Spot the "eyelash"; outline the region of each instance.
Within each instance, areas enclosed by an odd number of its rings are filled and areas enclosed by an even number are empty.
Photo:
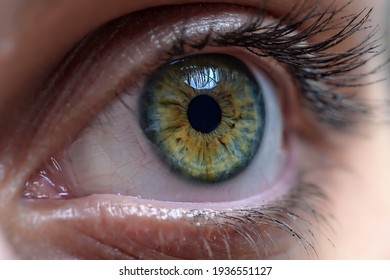
[[[360,81],[377,70],[380,66],[369,72],[353,74],[354,70],[361,67],[374,57],[381,53],[381,47],[374,38],[377,33],[376,27],[368,34],[365,40],[346,51],[333,53],[332,49],[358,32],[364,31],[371,11],[364,10],[358,15],[337,17],[348,5],[336,10],[329,6],[328,10],[319,15],[316,7],[307,11],[303,6],[298,6],[282,19],[273,21],[273,23],[264,25],[263,16],[256,17],[246,26],[234,32],[218,36],[211,32],[199,40],[194,41],[186,37],[185,29],[176,33],[175,44],[173,48],[165,51],[167,56],[158,63],[163,64],[175,57],[187,55],[187,48],[202,50],[205,46],[228,47],[232,46],[246,49],[259,57],[271,57],[287,68],[299,87],[303,102],[313,113],[319,121],[324,122],[334,128],[341,129],[357,121],[358,117],[369,113],[368,106],[358,101],[354,95],[346,96],[340,92],[347,88],[353,88],[361,85]],[[224,231],[226,249],[229,253],[229,229],[239,233],[248,243],[258,257],[268,257],[267,238],[274,246],[279,247],[272,233],[268,232],[268,227],[285,233],[297,241],[304,249],[308,257],[316,257],[314,230],[315,226],[307,217],[308,213],[322,224],[327,224],[326,196],[321,187],[306,182],[302,173],[301,178],[288,196],[277,201],[271,205],[231,211],[215,211],[211,214],[193,209],[194,215],[193,224],[199,219],[205,219],[209,225],[218,225]],[[311,43],[314,37],[321,33],[337,29],[343,30],[332,37],[319,42]],[[299,30],[314,18],[319,18],[302,30]],[[264,254],[260,251],[257,244],[263,244]],[[259,9],[258,15],[266,14],[265,10]],[[272,37],[272,44],[267,43]],[[118,20],[126,21],[126,17]],[[119,92],[116,97],[121,98]]]

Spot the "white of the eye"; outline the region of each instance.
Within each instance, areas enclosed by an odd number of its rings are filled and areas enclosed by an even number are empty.
[[[279,102],[275,93],[275,89],[272,85],[271,82],[262,71],[258,69],[256,70],[252,69],[255,75],[255,76],[262,88],[266,111],[266,118],[264,136],[257,156],[259,159],[257,168],[261,174],[262,180],[270,185],[274,184],[276,176],[278,176],[283,165],[286,159],[285,156],[284,151],[282,151],[283,121],[280,109]]]

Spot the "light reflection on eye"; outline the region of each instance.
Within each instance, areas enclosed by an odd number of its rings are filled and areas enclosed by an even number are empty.
[[[215,71],[214,72],[212,68],[200,68],[200,69],[183,79],[184,83],[191,87],[192,88],[197,90],[208,89],[210,90],[216,87],[220,81],[220,76],[219,71]],[[188,68],[192,68],[190,65]]]
[[[316,23],[310,34],[300,35],[295,24],[259,20],[255,11],[246,8],[235,15],[232,25],[229,6],[209,6],[218,8],[216,13],[197,17],[196,9],[192,10],[193,17],[177,20],[173,26],[163,24],[164,19],[155,16],[162,13],[160,9],[131,16],[125,20],[119,20],[103,27],[84,42],[85,49],[75,51],[75,59],[69,63],[80,71],[76,73],[63,71],[68,74],[51,84],[59,84],[55,91],[79,92],[80,88],[109,103],[88,126],[78,139],[53,156],[26,185],[24,198],[66,198],[82,197],[94,194],[118,194],[149,201],[148,207],[157,201],[168,201],[171,208],[182,207],[181,202],[192,207],[203,207],[205,201],[208,209],[197,209],[200,216],[216,207],[220,210],[195,226],[216,229],[211,225],[226,226],[226,230],[215,235],[220,243],[214,245],[220,249],[222,240],[229,237],[246,241],[253,250],[247,257],[262,257],[274,254],[271,246],[277,247],[288,238],[276,238],[280,235],[297,238],[306,246],[305,232],[311,235],[310,229],[296,229],[291,225],[300,223],[308,227],[310,223],[293,212],[295,206],[300,211],[308,209],[311,214],[315,213],[310,203],[303,199],[309,206],[301,207],[302,188],[289,201],[286,195],[297,183],[294,175],[301,171],[301,162],[293,161],[294,142],[290,140],[296,136],[295,125],[299,119],[299,125],[306,124],[309,115],[309,124],[315,124],[314,134],[322,126],[313,120],[316,113],[325,119],[338,117],[342,110],[332,107],[330,95],[337,94],[327,90],[326,80],[319,81],[318,76],[331,77],[336,80],[350,69],[345,54],[338,56],[329,54],[336,62],[339,58],[339,71],[334,71],[334,65],[323,65],[324,55],[316,62],[315,55],[330,47],[338,39],[328,40],[323,46],[307,43],[313,34],[325,29],[327,22],[326,13],[323,23]],[[265,126],[259,149],[250,164],[240,173],[217,184],[195,182],[175,175],[156,153],[155,148],[148,142],[140,125],[137,105],[148,76],[161,65],[179,57],[200,53],[207,44],[219,53],[229,53],[247,65],[262,89],[265,112]],[[224,75],[213,74],[218,72],[201,71],[199,75],[209,76],[204,83],[198,83],[195,78],[185,79],[187,85],[205,90],[213,90]],[[153,40],[146,38],[145,25],[150,20],[155,26]],[[304,101],[311,104],[311,108],[328,108],[302,115]],[[356,53],[362,53],[368,45],[360,45],[349,55],[358,60]],[[353,23],[343,21],[346,26],[345,33],[349,34],[354,28]],[[100,42],[105,44],[105,52],[95,51],[94,46]],[[233,259],[231,248],[225,246],[223,255]],[[125,23],[133,20],[139,25],[130,29]],[[298,14],[295,18],[287,18],[291,22],[303,20]],[[82,56],[89,51],[88,47],[94,50],[86,57]],[[95,102],[91,99],[82,100],[87,104]],[[116,38],[111,36],[112,30],[116,30]],[[260,244],[264,247],[264,252],[259,253]],[[271,36],[275,40],[274,45],[269,43]],[[87,80],[97,82],[85,85]],[[314,98],[312,93],[322,93]],[[177,32],[177,25],[183,27]],[[295,62],[298,57],[301,64]],[[214,256],[208,251],[210,257]]]

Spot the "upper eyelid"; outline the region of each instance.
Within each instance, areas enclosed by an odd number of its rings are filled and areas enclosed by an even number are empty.
[[[15,17],[10,18],[4,17],[3,20],[13,20],[0,25],[5,27],[16,26],[9,31],[19,38],[15,42],[23,45],[30,46],[32,42],[18,41],[25,36],[28,40],[32,39],[20,33],[28,29],[30,34],[34,34],[34,43],[32,48],[18,50],[19,56],[25,57],[23,65],[23,72],[14,67],[17,63],[9,69],[8,74],[11,74],[13,70],[19,70],[19,78],[27,81],[14,86],[14,91],[6,90],[1,90],[14,96],[20,96],[14,100],[23,98],[23,96],[32,94],[30,87],[23,86],[29,84],[33,81],[43,80],[50,70],[69,49],[72,44],[74,44],[86,34],[96,28],[100,25],[114,18],[134,11],[134,9],[140,9],[145,7],[135,7],[126,1],[114,2],[105,0],[101,0],[98,5],[89,5],[93,0],[80,2],[74,6],[68,1],[56,1],[54,5],[45,6],[41,5],[38,7],[33,4],[34,12],[27,14],[25,9],[21,6],[14,10]],[[286,3],[278,3],[274,1],[253,1],[249,0],[237,2],[236,4],[242,4],[257,8],[266,8],[271,15],[279,16],[284,14],[297,4],[299,1],[290,1]],[[326,9],[328,1],[320,1],[318,11]],[[310,6],[315,4],[311,1],[305,1],[304,5]],[[6,105],[2,110],[8,110],[11,106]],[[34,59],[31,59],[31,51],[34,51]],[[2,76],[6,82],[8,80],[7,75]],[[166,1],[159,4],[170,4],[170,1]],[[148,7],[157,4],[152,1]],[[350,4],[351,13],[355,8]],[[46,40],[50,38],[50,45]],[[35,71],[38,67],[42,71]],[[69,23],[70,16],[73,20]],[[46,31],[41,33],[39,29]],[[35,24],[28,24],[33,21]],[[46,11],[50,7],[50,12]],[[63,30],[63,32],[58,32],[58,30]],[[49,17],[54,14],[57,16]],[[6,85],[7,82],[0,84]],[[10,6],[11,11],[14,9]]]
[[[12,34],[11,38],[15,44],[31,45],[32,38],[26,35],[26,30],[28,34],[34,34],[34,41],[33,46],[37,46],[39,49],[30,48],[27,50],[17,50],[19,56],[27,58],[31,56],[32,49],[35,54],[36,60],[25,59],[23,67],[26,69],[36,69],[37,65],[32,65],[40,60],[42,56],[50,57],[50,60],[45,63],[53,63],[67,52],[72,44],[74,44],[89,32],[108,21],[120,16],[134,12],[138,10],[156,5],[155,0],[150,3],[144,2],[144,6],[136,7],[133,4],[126,1],[118,1],[114,2],[107,0],[91,0],[84,0],[82,1],[75,1],[78,5],[72,5],[71,1],[57,1],[49,5],[32,3],[27,6],[21,5],[15,1],[10,4],[3,10],[14,15],[13,17],[0,17],[3,21],[0,26],[5,28],[0,30],[8,35]],[[246,1],[237,1],[236,4],[241,4],[253,7],[266,7],[270,14],[278,16],[291,9],[299,1],[290,1],[282,4],[271,0],[269,4],[267,0],[248,0]],[[192,1],[171,1],[162,1],[159,5],[176,3],[180,4],[188,2],[195,3]],[[319,10],[326,8],[327,1],[321,1]],[[49,71],[49,68],[45,68],[40,63],[40,68]],[[22,41],[25,36],[30,42]],[[20,94],[29,94],[21,90]],[[47,45],[49,37],[52,42]],[[312,1],[307,1],[310,7]],[[32,9],[34,13],[27,13]],[[214,2],[206,0],[204,2]],[[222,0],[218,3],[226,2]],[[69,23],[69,18],[73,19]],[[63,32],[58,32],[58,30],[63,30]],[[12,57],[13,60],[18,57]]]

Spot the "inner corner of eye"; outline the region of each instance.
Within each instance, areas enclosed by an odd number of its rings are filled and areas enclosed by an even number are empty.
[[[287,173],[291,174],[289,152],[283,149],[283,121],[273,85],[264,73],[254,73],[255,70],[247,66],[247,62],[230,54],[218,53],[204,53],[184,57],[165,64],[150,74],[138,99],[128,106],[136,108],[137,116],[130,116],[121,102],[110,106],[112,120],[109,125],[94,126],[81,136],[70,148],[56,156],[51,157],[26,185],[24,193],[25,198],[49,198],[53,199],[78,197],[94,194],[116,194],[144,199],[179,202],[224,202],[241,200],[272,193],[275,186],[287,185]]]

